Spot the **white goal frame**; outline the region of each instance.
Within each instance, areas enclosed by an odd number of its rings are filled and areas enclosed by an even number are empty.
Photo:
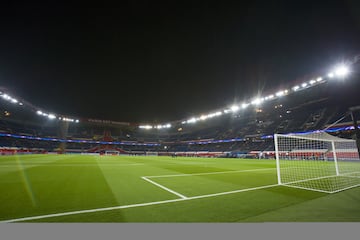
[[[306,134],[274,134],[275,154],[276,160],[277,178],[278,184],[286,186],[328,193],[333,193],[360,186],[360,160],[355,140],[339,138],[322,131]]]

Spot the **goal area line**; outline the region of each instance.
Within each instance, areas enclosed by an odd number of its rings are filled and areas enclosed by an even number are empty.
[[[155,178],[163,178],[182,177],[195,176],[210,175],[223,174],[240,173],[244,172],[261,171],[274,170],[277,168],[263,168],[261,169],[252,169],[242,170],[213,172],[203,173],[183,174],[164,175],[150,176],[142,176],[141,178],[146,181],[158,187],[175,195],[181,198],[185,199],[190,198],[180,193],[165,186],[150,179],[150,178],[154,179]]]

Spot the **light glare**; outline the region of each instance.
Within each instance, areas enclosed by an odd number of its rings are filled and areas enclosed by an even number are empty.
[[[335,74],[339,77],[344,77],[348,75],[349,73],[350,72],[348,67],[344,65],[340,65],[342,66],[338,66],[335,70]]]
[[[232,107],[231,105],[231,111],[235,112],[239,110],[239,107],[237,105],[233,105]]]
[[[297,84],[296,86],[293,87],[293,90],[296,91],[300,88]]]

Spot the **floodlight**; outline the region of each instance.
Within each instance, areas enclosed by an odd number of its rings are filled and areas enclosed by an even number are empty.
[[[42,111],[38,110],[37,113],[38,115],[42,115],[43,114]]]
[[[224,114],[226,114],[230,112],[232,110],[226,109],[222,112],[224,112]]]
[[[300,86],[305,87],[309,84],[305,83],[304,83]]]
[[[294,91],[297,91],[300,87],[297,85],[292,88]]]
[[[48,117],[50,119],[55,119],[57,117],[53,114],[49,114]]]
[[[315,80],[311,80],[308,82],[312,85],[316,83],[316,81]]]
[[[329,78],[333,78],[334,77],[334,73],[330,72],[328,75]]]
[[[241,105],[243,109],[247,108],[248,104],[246,103],[244,103]]]
[[[206,120],[208,117],[204,115],[203,115],[199,118],[202,120]]]
[[[75,120],[76,123],[80,123],[79,122],[78,118],[77,120]]]
[[[22,106],[24,104],[21,102],[18,104]]]
[[[139,128],[146,129],[152,129],[153,127],[149,125],[142,125],[140,126],[139,127]],[[78,121],[78,120],[77,119],[77,121]]]
[[[257,98],[255,99],[250,103],[257,105],[259,104],[264,100],[260,98],[259,98]]]
[[[235,112],[239,110],[239,107],[237,105],[233,105],[232,107],[231,105],[231,111]]]
[[[280,97],[284,95],[284,91],[280,91],[275,94],[277,97]]]
[[[319,82],[323,80],[323,78],[322,77],[318,77],[316,81]]]
[[[197,120],[194,118],[190,118],[192,119],[187,120],[187,123],[195,123]]]
[[[223,112],[219,111],[214,114],[217,116],[221,116],[223,114],[221,113]]]
[[[166,127],[169,128],[171,127],[171,124],[166,124]]]
[[[346,77],[349,73],[350,71],[348,67],[344,65],[341,65],[336,67],[334,73],[335,71],[336,76],[341,77]]]

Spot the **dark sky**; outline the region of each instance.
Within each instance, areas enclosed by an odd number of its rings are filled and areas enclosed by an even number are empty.
[[[158,121],[163,122],[185,118],[247,99],[269,89],[276,90],[302,77],[322,71],[339,60],[360,53],[360,8],[357,1],[234,1],[230,4],[223,1],[170,1],[166,2],[146,1],[123,1],[120,8],[75,8],[54,2],[52,6],[38,6],[30,5],[1,7],[0,16],[0,85],[33,103],[50,111],[77,116],[136,122]]]

